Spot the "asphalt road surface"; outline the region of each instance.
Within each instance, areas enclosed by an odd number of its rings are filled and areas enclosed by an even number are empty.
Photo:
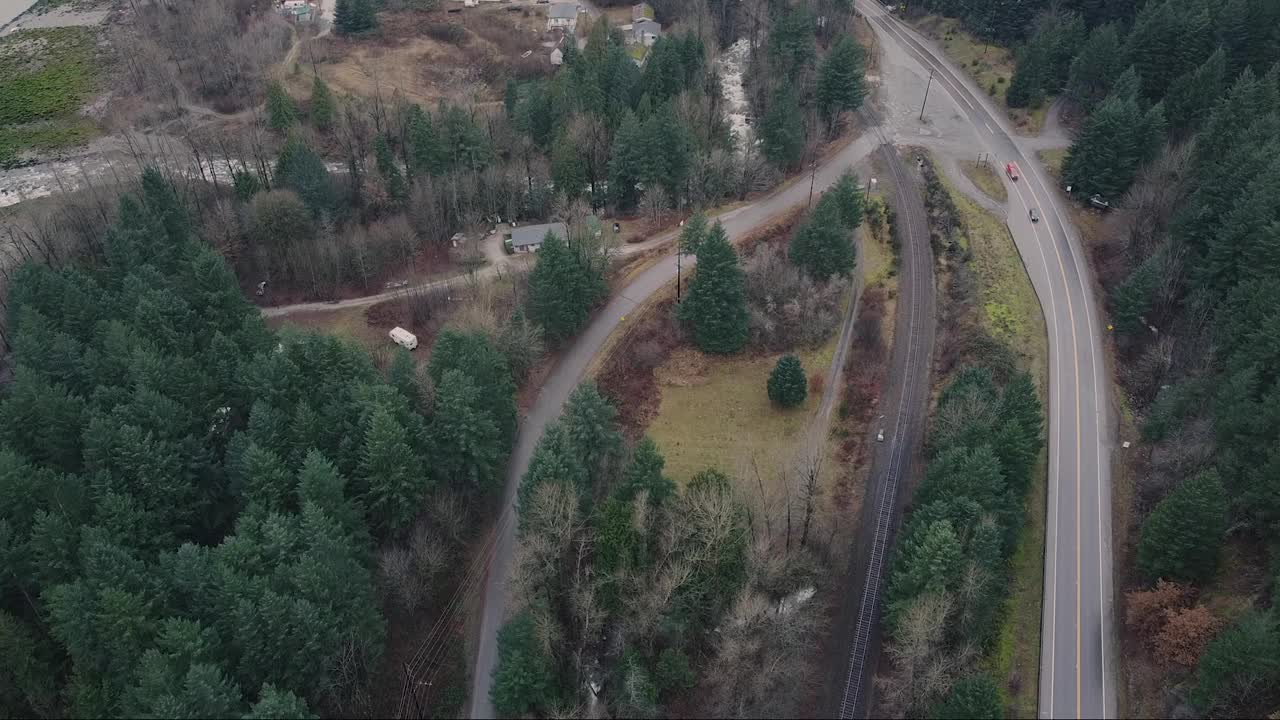
[[[999,109],[929,41],[908,28],[877,3],[861,0],[857,8],[869,17],[881,42],[910,57],[932,76],[932,86],[924,107],[925,117],[954,115],[971,125],[978,143],[972,152],[990,151],[1001,169],[1011,161],[1020,165],[1021,179],[1004,181],[1009,188],[1009,225],[1044,310],[1049,335],[1050,373],[1048,406],[1049,482],[1039,701],[1041,718],[1102,718],[1115,716],[1113,601],[1109,454],[1114,442],[1107,397],[1107,376],[1103,358],[1102,330],[1080,240],[1057,193],[1026,140],[1015,135]],[[1033,224],[1027,214],[1036,207],[1042,219]],[[914,89],[917,104],[925,88]],[[905,89],[885,87],[891,93]]]
[[[676,277],[676,256],[668,255],[646,270],[596,314],[588,326],[565,351],[546,381],[527,416],[522,419],[509,465],[504,493],[504,514],[514,513],[514,502],[519,481],[527,469],[534,447],[547,425],[558,417],[570,394],[582,379],[587,367],[610,334],[635,307]],[[506,582],[515,548],[515,523],[500,521],[495,551],[485,582],[478,643],[472,680],[470,716],[474,718],[496,717],[490,699],[492,676],[497,660],[496,635],[506,618]],[[718,216],[731,240],[743,237],[782,213],[808,202],[810,187],[809,177],[805,177],[756,202]],[[871,134],[864,134],[819,166],[813,176],[814,197],[835,182],[843,172],[865,158],[876,147],[878,140]],[[693,258],[685,258],[684,265],[689,266]]]

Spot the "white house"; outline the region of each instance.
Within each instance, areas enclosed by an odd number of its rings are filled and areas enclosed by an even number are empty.
[[[572,33],[576,28],[579,11],[579,4],[572,2],[558,2],[551,5],[548,13],[547,30],[560,29]]]

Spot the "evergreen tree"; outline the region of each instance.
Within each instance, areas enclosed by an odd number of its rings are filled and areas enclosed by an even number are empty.
[[[444,376],[449,370],[459,370],[470,377],[480,393],[481,405],[490,416],[499,430],[504,450],[508,447],[516,424],[515,389],[511,369],[505,356],[481,333],[466,333],[446,328],[438,337],[432,350],[429,371],[433,383],[437,386],[443,382]]]
[[[1209,471],[1185,480],[1160,502],[1144,522],[1137,550],[1137,564],[1149,578],[1204,583],[1213,578],[1226,526],[1227,496],[1216,472]]]
[[[147,209],[161,224],[167,237],[174,247],[179,247],[188,239],[192,231],[191,222],[185,207],[172,184],[154,167],[148,167],[143,170],[141,178],[142,196]],[[178,257],[170,252],[169,257],[171,262],[178,262]]]
[[[839,195],[828,193],[822,197],[817,206],[797,232],[790,246],[789,254],[792,262],[816,280],[825,281],[835,275],[845,275],[851,272],[855,264],[855,253],[850,230],[845,224]]]
[[[702,243],[709,231],[708,219],[704,213],[698,212],[689,217],[682,227],[678,242],[678,251],[685,255],[697,255]]]
[[[590,497],[599,483],[610,476],[620,461],[622,450],[622,439],[615,426],[617,412],[611,403],[601,395],[593,382],[588,381],[580,384],[570,396],[560,423],[573,447],[575,456],[585,469],[587,485],[581,488],[584,497]]]
[[[491,690],[491,700],[497,713],[503,716],[520,716],[544,712],[556,695],[555,679],[552,673],[552,659],[547,656],[539,639],[535,622],[529,611],[523,611],[509,621],[498,633],[498,659]]]
[[[250,201],[256,193],[263,189],[263,185],[257,174],[252,171],[246,169],[242,170],[234,170],[232,180],[233,190],[237,199],[246,203]]]
[[[835,185],[825,194],[833,198],[832,202],[838,207],[843,225],[850,230],[855,230],[862,224],[863,212],[864,191],[859,187],[856,176],[851,170],[847,170],[840,176]]]
[[[1262,715],[1275,702],[1277,685],[1280,681],[1280,635],[1273,615],[1251,611],[1236,621],[1234,625],[1221,633],[1209,644],[1201,658],[1197,670],[1197,684],[1191,694],[1191,701],[1205,714],[1221,717],[1249,717]]]
[[[1164,101],[1167,110],[1169,127],[1173,132],[1181,134],[1194,129],[1208,114],[1224,90],[1227,62],[1226,55],[1220,47],[1197,69],[1182,76],[1174,81]]]
[[[495,341],[497,349],[507,358],[514,379],[518,382],[523,382],[545,353],[544,336],[542,328],[527,319],[522,308],[516,308],[509,319],[503,324]]]
[[[768,35],[768,48],[771,59],[778,64],[775,68],[780,77],[795,77],[812,63],[816,53],[814,38],[814,21],[805,5],[801,4],[784,10],[779,15]]]
[[[895,630],[900,613],[920,595],[929,592],[942,592],[953,585],[963,568],[963,549],[950,520],[941,520],[926,526],[912,525],[912,529],[919,528],[917,532],[905,533],[894,561],[892,573],[887,584],[885,600],[885,621],[891,632]]]
[[[314,720],[318,717],[311,712],[304,701],[291,692],[278,690],[274,685],[269,683],[263,685],[258,701],[253,704],[248,713],[242,716],[242,720]]]
[[[334,22],[335,28],[339,34],[359,34],[373,29],[377,22],[374,6],[371,0],[338,0],[335,7]]]
[[[1124,46],[1121,40],[1120,32],[1114,24],[1094,28],[1071,62],[1065,94],[1079,104],[1082,110],[1087,114],[1108,95],[1112,84],[1128,65]]]
[[[294,190],[316,217],[324,213],[330,213],[337,207],[337,197],[333,182],[328,170],[319,156],[307,146],[300,133],[295,130],[290,132],[280,152],[275,169],[275,182],[277,186]]]
[[[432,468],[445,485],[467,492],[485,494],[501,487],[501,467],[504,456],[504,447],[497,426],[482,404],[480,394],[471,378],[459,370],[448,370],[436,388],[433,420],[430,426]]]
[[[410,352],[403,348],[398,348],[394,351],[391,363],[387,371],[387,382],[401,393],[410,402],[410,407],[416,410],[421,408],[423,399],[421,387],[418,378],[417,364]]]
[[[1202,3],[1165,2],[1147,2],[1138,14],[1128,39],[1128,54],[1142,81],[1142,95],[1151,102],[1156,102],[1165,97],[1174,79],[1197,68],[1212,52],[1213,35],[1207,7]]]
[[[769,377],[767,383],[767,393],[772,402],[784,408],[792,408],[801,405],[807,397],[807,379],[799,358],[792,354],[786,354],[779,359]]]
[[[1117,84],[1111,95],[1090,114],[1081,133],[1072,146],[1063,164],[1063,178],[1079,197],[1097,193],[1110,198],[1118,197],[1129,187],[1140,164],[1152,155],[1163,135],[1163,114],[1159,103],[1144,114],[1139,108],[1136,100],[1122,96],[1121,83]]]
[[[408,199],[408,184],[396,162],[385,133],[379,133],[376,138],[374,147],[376,163],[386,185],[388,195],[394,207],[403,207]]]
[[[551,157],[551,175],[557,192],[571,200],[580,196],[586,187],[588,181],[586,164],[577,145],[568,133],[564,132],[558,137],[553,146]]]
[[[586,322],[593,306],[606,292],[602,278],[587,267],[557,234],[549,231],[538,253],[538,260],[529,278],[528,303],[530,318],[542,326],[548,338],[554,342],[562,342],[573,336]]]
[[[736,253],[730,244],[722,225],[717,221],[700,245],[698,251],[698,268],[687,295],[678,312],[680,320],[691,326],[695,342],[702,351],[725,354],[737,352],[745,346],[748,338],[748,320],[743,273]]]
[[[839,113],[857,111],[866,95],[864,75],[864,52],[851,35],[845,35],[833,46],[819,67],[816,92],[819,108],[828,122],[833,122]]]
[[[297,122],[298,116],[297,106],[279,82],[273,81],[268,84],[267,93],[268,124],[274,131],[285,132]]]
[[[443,139],[434,119],[418,105],[410,105],[407,134],[409,147],[406,151],[409,158],[410,174],[415,176],[438,175],[449,169],[450,163]]]
[[[311,98],[310,116],[313,124],[318,130],[327,131],[331,127],[335,117],[336,111],[334,99],[326,83],[325,83],[318,74],[314,77]]]
[[[610,196],[620,209],[628,210],[635,207],[639,194],[636,186],[641,180],[645,172],[645,153],[649,151],[643,146],[644,138],[643,129],[639,120],[633,113],[627,112],[622,119],[621,124],[615,134],[609,157],[609,188]]]
[[[366,423],[358,473],[368,488],[365,503],[371,524],[384,531],[394,532],[405,526],[416,514],[427,489],[428,468],[424,466],[413,450],[407,431],[386,408],[378,407],[370,416]]]
[[[1004,710],[998,687],[988,674],[983,673],[967,677],[955,682],[945,700],[935,704],[928,716],[933,720],[999,720],[1004,717]]]
[[[616,498],[628,503],[640,492],[646,492],[650,504],[659,505],[675,494],[675,483],[663,474],[665,461],[653,440],[646,435],[637,444],[632,454],[631,460],[624,471],[622,480],[615,492]]]
[[[762,146],[766,158],[775,166],[784,170],[794,169],[801,161],[804,150],[805,140],[804,125],[797,98],[789,83],[782,83],[770,98],[760,130]]]

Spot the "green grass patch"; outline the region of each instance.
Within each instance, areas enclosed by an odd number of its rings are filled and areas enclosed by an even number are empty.
[[[1007,91],[1016,63],[1013,52],[1002,45],[986,42],[970,34],[957,19],[928,14],[914,23],[918,30],[935,40],[942,48],[950,60],[970,75],[980,89],[995,99],[1013,121],[1019,130],[1028,134],[1038,134],[1043,127],[1051,99],[1046,99],[1039,108],[1011,109],[1007,104]]]
[[[732,475],[748,467],[754,457],[764,469],[777,461],[791,461],[820,405],[821,394],[811,392],[802,406],[787,410],[775,407],[767,397],[766,382],[781,353],[724,357],[704,354],[682,347],[655,371],[662,394],[658,412],[647,431],[661,449],[669,476],[679,483],[687,482],[695,473],[712,466]],[[798,352],[807,376],[827,375],[838,340],[838,330],[823,346]]]
[[[0,164],[9,164],[18,153],[27,149],[50,150],[84,142],[96,132],[92,123],[76,114],[97,88],[99,65],[96,57],[95,30],[84,26],[22,30],[0,38]]]
[[[990,164],[972,164],[967,161],[960,162],[962,171],[967,178],[985,194],[997,202],[1003,203],[1007,201],[1007,190],[1000,177]]]
[[[889,244],[887,228],[883,229],[879,234],[873,232],[865,222],[861,230],[862,238],[858,260],[864,279],[865,287],[871,287],[883,283],[895,273],[892,249]],[[882,201],[879,195],[871,195],[872,202]]]
[[[1056,179],[1061,180],[1062,176],[1062,168],[1068,151],[1067,147],[1054,149],[1042,150],[1037,153],[1040,160],[1046,168]]]
[[[86,143],[98,134],[98,128],[93,122],[85,118],[74,118],[63,121],[30,124],[14,127],[0,127],[0,165],[23,150],[50,151]]]
[[[1013,240],[1003,221],[957,190],[946,178],[941,179],[964,224],[963,248],[970,253],[969,265],[978,278],[984,326],[993,336],[1015,350],[1027,369],[1035,377],[1041,377],[1047,368],[1047,339],[1042,310]]]

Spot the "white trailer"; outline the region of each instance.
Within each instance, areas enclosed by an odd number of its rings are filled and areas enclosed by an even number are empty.
[[[395,343],[411,351],[415,349],[418,345],[418,340],[414,334],[400,327],[395,327],[390,331],[389,335]]]

